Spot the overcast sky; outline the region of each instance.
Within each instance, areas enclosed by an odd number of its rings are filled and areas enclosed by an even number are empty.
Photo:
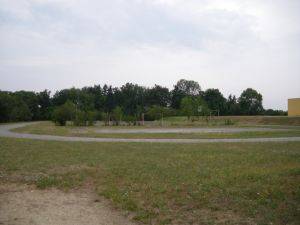
[[[210,88],[219,88],[226,98],[230,93],[239,96],[242,90],[250,86],[259,91],[264,97],[264,107],[269,108],[287,109],[287,98],[300,97],[300,0],[0,0],[0,90],[29,90],[40,91],[46,88],[53,91],[65,88],[107,83],[116,86],[131,82],[146,86],[158,84],[172,88],[176,81],[182,78],[198,81],[203,90]]]

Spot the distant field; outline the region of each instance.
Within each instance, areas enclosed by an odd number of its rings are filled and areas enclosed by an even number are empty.
[[[162,138],[183,139],[220,138],[244,138],[267,137],[295,137],[300,136],[300,128],[296,129],[286,130],[275,129],[271,131],[245,131],[238,133],[108,133],[97,133],[97,129],[101,129],[103,127],[81,127],[65,126],[67,127],[56,126],[51,122],[41,122],[41,123],[29,125],[28,126],[15,129],[13,131],[22,133],[41,134],[67,136],[91,137],[106,138],[151,138],[164,139]],[[121,128],[128,128],[127,126]],[[105,127],[106,130],[110,128]],[[117,127],[111,128],[113,129]]]
[[[299,209],[300,201],[300,142],[290,143],[247,143],[231,144],[227,143],[217,144],[162,144],[128,143],[76,143],[26,140],[22,139],[0,138],[0,184],[9,182],[34,184],[41,189],[55,187],[67,190],[77,188],[86,183],[90,184],[98,194],[104,196],[112,201],[114,205],[124,210],[132,211],[135,215],[134,219],[147,224],[227,224],[232,225],[249,224],[287,224],[294,225],[298,224],[300,217]]]

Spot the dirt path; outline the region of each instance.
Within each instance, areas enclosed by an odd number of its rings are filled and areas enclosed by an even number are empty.
[[[19,186],[13,185],[2,185],[0,188],[0,224],[5,225],[84,225],[135,225],[128,218],[111,208],[106,200],[100,198],[89,191],[74,191],[67,193],[55,189],[45,190],[37,190],[32,187],[24,185]]]
[[[248,142],[289,142],[300,141],[300,137],[289,137],[267,138],[257,138],[225,139],[136,139],[114,138],[100,138],[78,137],[71,137],[59,136],[49,135],[27,134],[11,132],[10,130],[16,128],[22,127],[34,123],[21,123],[4,125],[0,125],[0,137],[6,137],[21,138],[41,140],[67,141],[71,141],[72,142],[76,141],[83,142],[133,142],[137,143],[140,142],[145,143],[143,142],[152,143],[227,143]]]

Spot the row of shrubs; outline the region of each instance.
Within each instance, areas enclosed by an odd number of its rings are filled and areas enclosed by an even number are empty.
[[[52,114],[52,120],[58,125],[62,126],[66,125],[67,121],[72,121],[73,125],[78,126],[92,126],[96,120],[104,121],[104,125],[120,125],[122,120],[127,125],[141,125],[143,120],[150,121],[157,120],[164,116],[172,116],[176,114],[169,108],[157,106],[153,106],[148,109],[145,113],[138,113],[135,115],[128,115],[123,112],[122,108],[118,106],[111,112],[105,112],[86,110],[79,109],[75,104],[68,100],[66,103],[60,106],[55,108]]]

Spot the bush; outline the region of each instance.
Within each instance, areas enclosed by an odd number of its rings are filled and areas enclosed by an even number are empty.
[[[82,110],[77,110],[74,117],[73,121],[73,125],[78,126],[85,126],[86,124],[86,116],[85,112],[81,111]]]
[[[76,108],[74,104],[72,102],[68,101],[66,103],[54,109],[52,116],[52,120],[57,124],[61,126],[65,126],[67,121],[69,120],[73,120],[74,116],[75,116]]]
[[[97,112],[93,111],[89,111],[86,113],[87,121],[88,126],[93,126],[95,122],[97,116]]]
[[[10,115],[10,120],[13,121],[30,121],[32,119],[32,115],[28,106],[22,101],[18,101],[14,108],[11,110]]]
[[[124,120],[127,124],[127,125],[131,126],[129,125],[136,125],[136,117],[135,116],[127,115],[125,117],[124,115]]]
[[[94,125],[94,124],[96,117],[96,112],[92,111],[85,112],[80,110],[77,110],[73,121],[73,125],[78,126],[90,126]]]
[[[227,125],[234,125],[234,121],[230,119],[226,119],[224,124]]]
[[[174,116],[176,114],[173,109],[156,105],[152,105],[154,106],[149,107],[146,112],[145,115],[145,120],[153,121],[154,120],[160,120],[162,116],[165,117]]]
[[[113,118],[116,123],[116,125],[120,125],[119,124],[122,119],[123,115],[123,111],[121,107],[117,106],[113,111]]]

